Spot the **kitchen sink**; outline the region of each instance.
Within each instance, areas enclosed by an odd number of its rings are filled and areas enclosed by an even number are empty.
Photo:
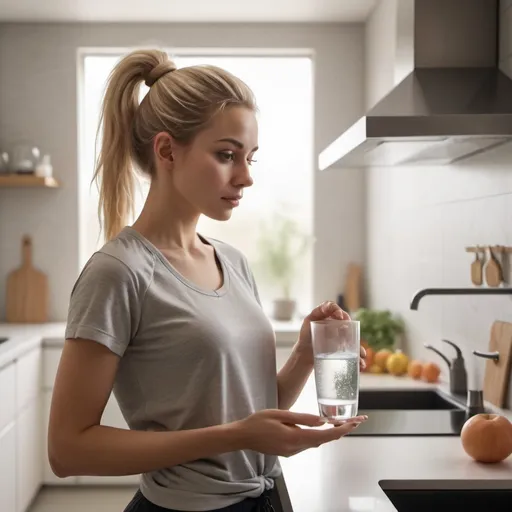
[[[459,436],[463,425],[469,416],[463,397],[453,397],[435,389],[404,390],[376,389],[372,390],[361,389],[359,393],[358,414],[367,414],[369,419],[348,435],[355,436]]]
[[[358,408],[360,411],[381,410],[442,410],[465,409],[464,404],[453,399],[445,397],[435,390],[363,390],[359,391],[359,403]]]
[[[512,508],[512,480],[380,480],[379,484],[398,512],[451,512],[459,509],[466,510],[477,510],[497,512],[510,512]]]

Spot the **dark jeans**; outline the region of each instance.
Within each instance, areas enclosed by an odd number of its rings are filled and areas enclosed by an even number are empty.
[[[221,509],[213,510],[209,512],[282,512],[277,491],[275,488],[265,492],[259,498],[248,498],[240,502]],[[124,512],[180,512],[180,511],[169,509],[155,505],[144,497],[140,490],[138,490]]]

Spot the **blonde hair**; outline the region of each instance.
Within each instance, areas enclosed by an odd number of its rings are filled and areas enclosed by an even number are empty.
[[[152,141],[158,132],[166,132],[179,142],[185,144],[189,143],[200,130],[204,129],[215,114],[228,106],[237,105],[256,110],[254,97],[249,87],[241,80],[224,70],[214,66],[191,66],[178,69],[165,52],[157,50],[138,50],[130,53],[120,60],[109,76],[102,106],[98,134],[103,126],[101,151],[98,156],[93,179],[97,182],[99,189],[99,207],[98,212],[106,241],[116,236],[126,223],[129,214],[133,214],[133,200],[136,168],[151,178],[155,171],[153,156]],[[151,88],[139,105],[139,93],[142,82]]]

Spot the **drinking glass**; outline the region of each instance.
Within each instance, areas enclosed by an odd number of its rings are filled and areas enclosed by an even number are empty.
[[[314,356],[314,370],[318,404],[320,416],[324,417],[331,422],[347,419],[357,415],[358,408],[359,386],[360,334],[359,321],[329,319],[320,321],[311,322],[313,352]]]

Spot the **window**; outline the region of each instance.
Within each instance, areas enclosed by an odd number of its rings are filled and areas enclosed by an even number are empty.
[[[258,243],[261,223],[274,224],[274,214],[284,212],[294,220],[305,234],[312,235],[313,189],[313,65],[309,55],[264,55],[252,56],[238,55],[220,56],[178,53],[172,56],[178,67],[199,64],[213,64],[227,69],[245,81],[254,90],[259,110],[259,148],[253,168],[254,186],[245,191],[244,199],[228,222],[219,222],[202,216],[197,231],[207,236],[220,239],[235,246],[244,252],[252,266],[265,307],[270,308],[272,300],[283,294],[274,281],[267,278],[258,265],[260,256]],[[80,102],[80,191],[81,211],[80,232],[82,264],[89,258],[92,252],[102,245],[97,217],[98,197],[95,185],[91,185],[95,159],[95,146],[101,101],[107,77],[120,55],[85,55],[83,59]],[[307,249],[300,259],[300,267],[291,292],[297,300],[301,311],[309,310],[311,305],[312,273],[311,250]],[[143,206],[148,184],[141,179],[136,206],[136,216]],[[141,99],[148,90],[144,85],[141,89]]]

